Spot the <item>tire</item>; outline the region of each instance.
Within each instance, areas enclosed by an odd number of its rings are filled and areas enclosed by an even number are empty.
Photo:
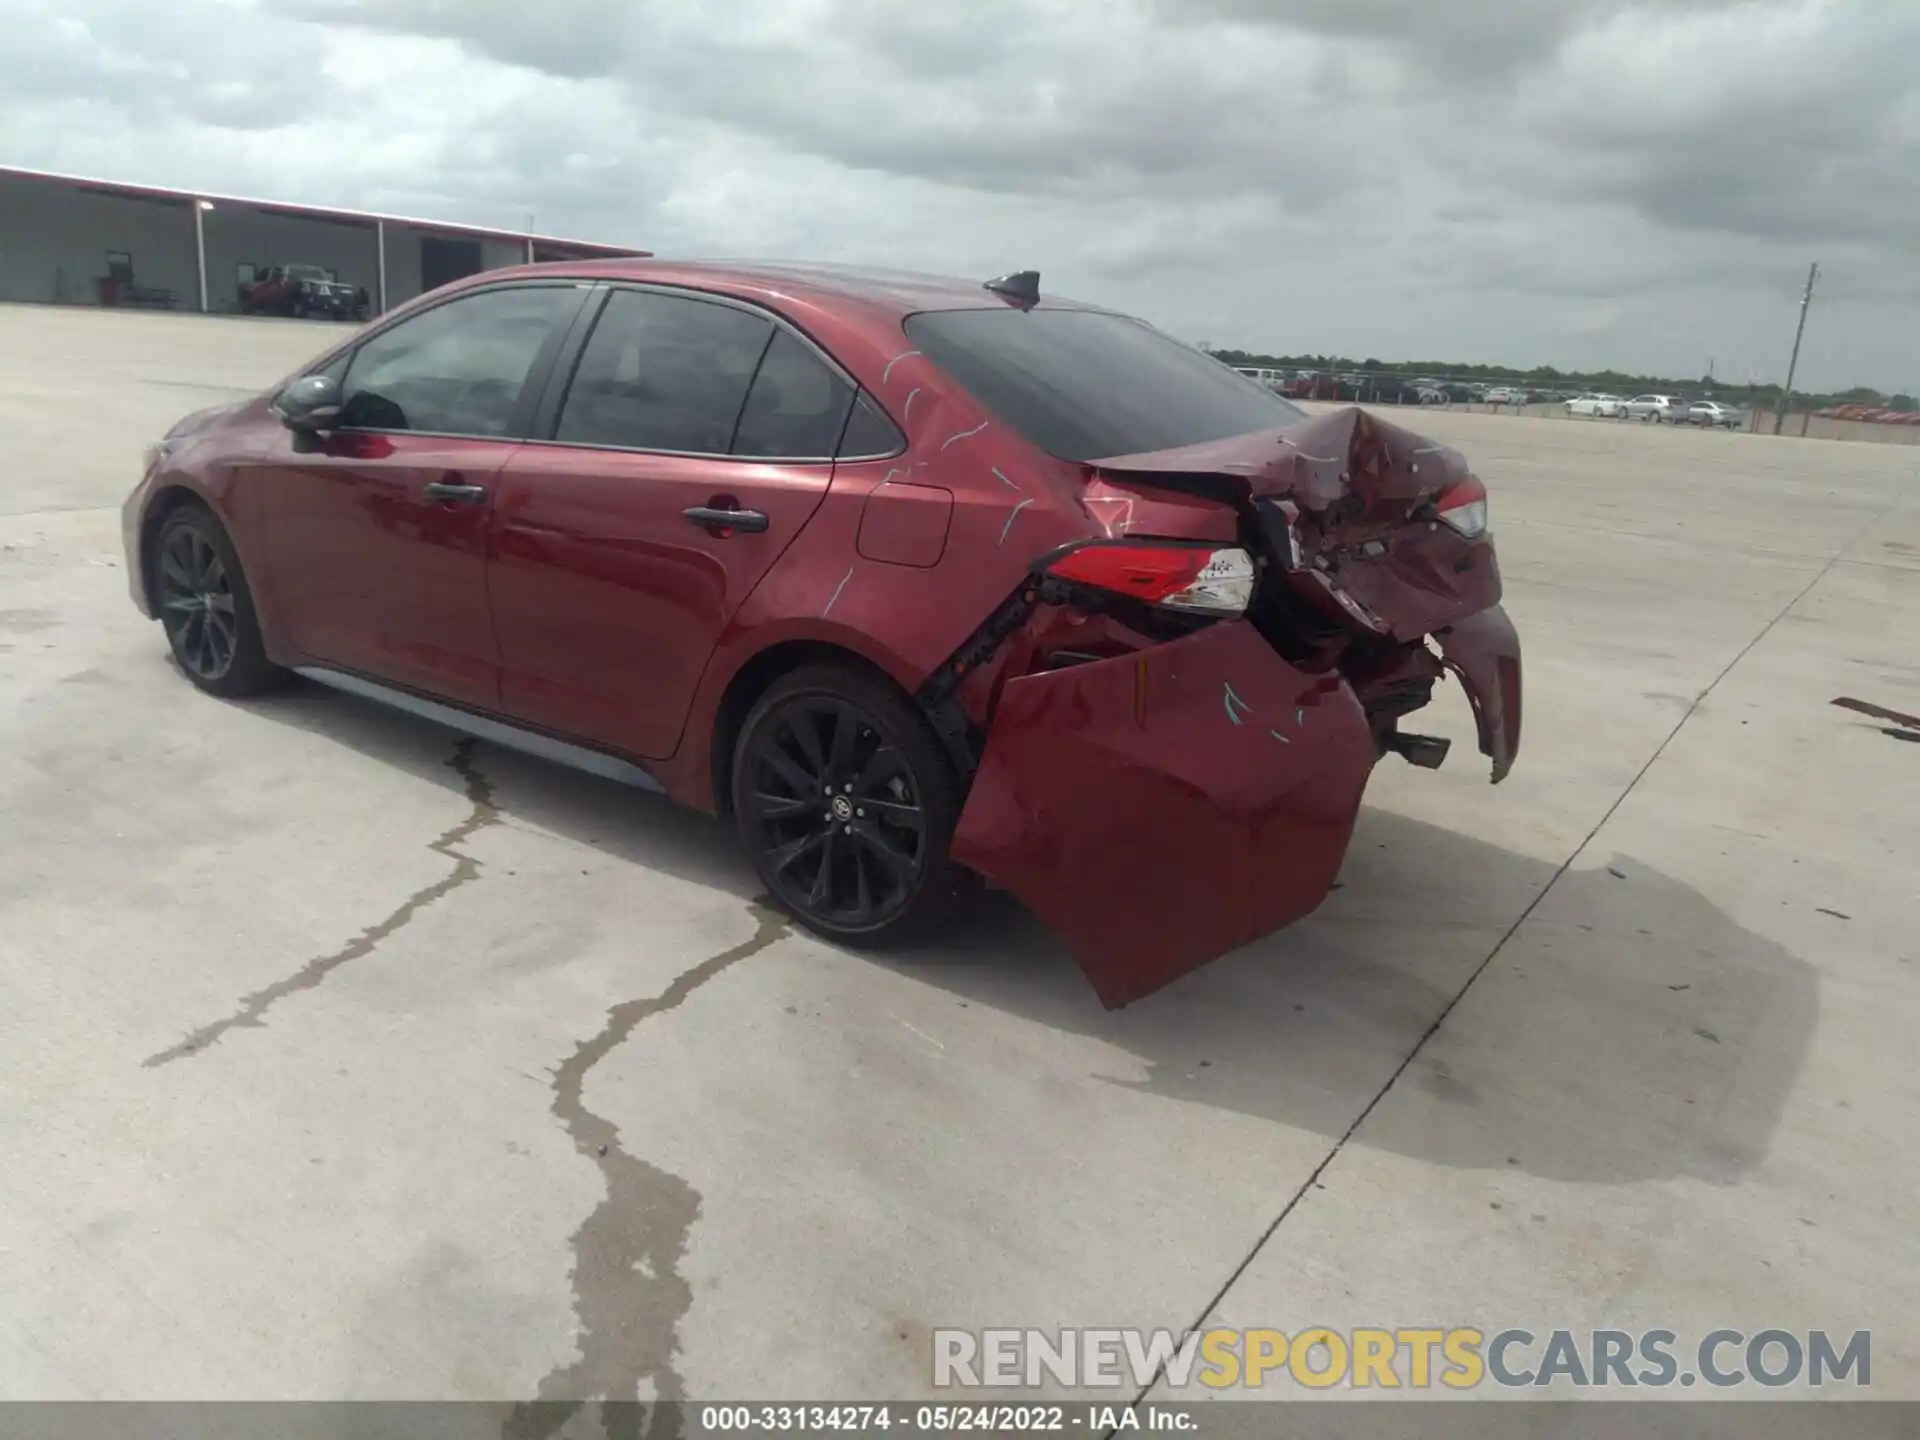
[[[756,701],[740,730],[733,754],[731,793],[734,821],[769,895],[808,929],[828,940],[862,949],[896,945],[926,933],[966,887],[947,854],[962,798],[952,767],[928,723],[888,681],[850,666],[828,664],[802,667],[777,681]]]
[[[151,549],[155,606],[177,665],[197,688],[222,698],[236,698],[266,692],[284,679],[286,673],[267,658],[254,604],[239,559],[223,526],[210,510],[197,503],[178,507],[164,517]]]

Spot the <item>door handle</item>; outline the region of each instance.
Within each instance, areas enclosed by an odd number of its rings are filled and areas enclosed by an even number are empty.
[[[425,487],[425,493],[429,499],[452,502],[475,503],[485,499],[486,491],[483,486],[449,481],[429,482]]]
[[[769,518],[760,511],[704,506],[697,506],[683,510],[683,515],[690,523],[712,530],[733,530],[745,533],[763,533],[769,528]]]

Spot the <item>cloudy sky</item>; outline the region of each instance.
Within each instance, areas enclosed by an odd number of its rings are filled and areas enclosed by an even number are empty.
[[[1734,379],[1782,377],[1808,262],[1824,272],[1801,363],[1807,385],[1920,389],[1920,0],[1196,0],[167,0],[0,0],[0,163],[519,227],[687,254],[857,260],[974,275],[1038,267],[1047,289],[1138,311],[1187,339],[1261,350],[1599,366]]]

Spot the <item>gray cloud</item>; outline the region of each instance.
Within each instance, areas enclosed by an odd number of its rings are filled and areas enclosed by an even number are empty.
[[[1663,0],[1657,5],[1636,4],[1629,0],[1470,0],[1453,4],[1422,3],[1418,0],[1155,0],[1156,10],[1172,25],[1226,21],[1246,26],[1366,41],[1411,58],[1421,85],[1436,89],[1514,75],[1557,54],[1570,40],[1595,25],[1622,14],[1651,29],[1693,13],[1740,9],[1746,0]]]
[[[1189,338],[1260,348],[1698,371],[1708,350],[1728,370],[1781,371],[1798,278],[1820,257],[1832,298],[1810,327],[1802,371],[1815,383],[1909,387],[1920,238],[1920,6],[1883,0],[1472,0],[987,0],[941,8],[881,0],[543,0],[179,0],[162,13],[127,0],[17,0],[0,35],[0,160],[517,226],[628,241],[664,251],[812,257],[981,274],[1038,264],[1051,287],[1144,312]]]

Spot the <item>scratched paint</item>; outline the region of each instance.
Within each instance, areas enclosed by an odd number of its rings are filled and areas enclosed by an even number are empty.
[[[824,619],[831,611],[846,587],[854,572],[854,567],[850,566],[849,570],[836,587],[821,614]]]
[[[1239,712],[1248,712],[1252,708],[1236,694],[1230,682],[1223,682],[1224,689],[1223,706],[1228,719],[1236,726],[1240,726],[1244,723]]]
[[[1032,498],[1024,499],[1012,509],[1008,515],[997,545],[1004,545],[1020,512],[1033,503]]]
[[[992,472],[1004,485],[1018,493],[1026,493],[997,467],[992,467]]]
[[[922,353],[917,350],[910,349],[895,356],[890,359],[883,371],[882,380],[883,385],[889,382],[893,368],[902,361],[918,356]]]
[[[982,421],[979,425],[967,430],[956,433],[943,442],[940,447],[943,451],[959,441],[976,435],[987,429],[990,422]]]
[[[903,407],[902,417],[903,421],[910,422],[913,405],[916,399],[921,395],[922,391],[920,387],[916,387],[907,395]]]

